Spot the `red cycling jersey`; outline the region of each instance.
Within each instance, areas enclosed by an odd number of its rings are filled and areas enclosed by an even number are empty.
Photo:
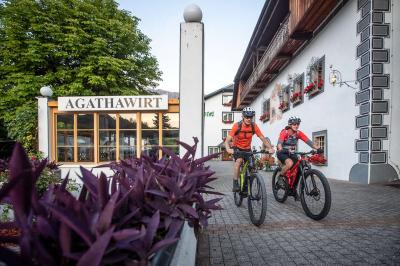
[[[278,144],[281,144],[283,148],[288,149],[295,149],[297,144],[299,138],[300,139],[304,141],[304,142],[311,146],[313,145],[312,141],[301,131],[299,130],[293,134],[291,135],[290,136],[287,129],[283,129],[280,134],[278,141]]]
[[[242,126],[240,131],[235,137],[235,134],[238,129],[238,123],[235,123],[229,134],[233,139],[233,146],[242,149],[246,150],[251,149],[251,142],[253,134],[251,124],[247,125],[243,122],[242,121]],[[264,137],[256,123],[254,123],[254,132],[259,138]]]

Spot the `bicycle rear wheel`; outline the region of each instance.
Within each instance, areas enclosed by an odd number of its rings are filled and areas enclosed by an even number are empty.
[[[247,200],[248,202],[248,209],[250,218],[252,223],[257,226],[261,225],[265,219],[267,207],[267,196],[266,192],[265,183],[262,177],[258,174],[254,174],[250,176],[249,183],[249,195]]]
[[[281,169],[279,168],[278,168],[274,171],[272,179],[272,189],[275,200],[281,203],[284,203],[286,200],[288,196],[288,185],[286,181],[282,176],[278,175]]]
[[[307,216],[315,220],[320,220],[327,216],[329,212],[331,205],[331,192],[329,184],[325,176],[319,171],[314,169],[310,169],[305,173],[304,178],[304,182],[301,182],[300,193],[300,197],[302,206]]]

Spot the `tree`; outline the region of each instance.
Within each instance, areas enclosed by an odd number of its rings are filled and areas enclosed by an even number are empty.
[[[45,85],[53,86],[54,96],[83,95],[131,95],[146,94],[145,89],[155,87],[160,79],[161,73],[158,68],[157,60],[150,54],[150,39],[143,34],[138,28],[139,19],[132,15],[127,11],[118,9],[118,4],[113,0],[5,0],[0,6],[0,118],[4,123],[10,137],[17,138],[12,132],[17,130],[10,130],[15,124],[16,110],[29,109],[36,106],[36,98],[41,87]],[[28,122],[30,128],[37,128],[36,117],[31,116]],[[33,146],[32,142],[24,146]]]

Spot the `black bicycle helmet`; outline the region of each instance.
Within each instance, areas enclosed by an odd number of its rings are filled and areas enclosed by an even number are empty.
[[[249,107],[245,107],[242,111],[242,115],[247,117],[254,116],[255,114],[255,112],[253,108]]]
[[[297,117],[290,117],[288,120],[288,125],[296,124],[300,124],[301,123],[301,119]]]

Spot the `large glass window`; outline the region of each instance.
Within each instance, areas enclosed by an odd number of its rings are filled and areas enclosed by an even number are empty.
[[[74,114],[58,114],[56,118],[57,124],[56,126],[57,130],[56,141],[57,145],[56,156],[56,160],[60,162],[74,162]]]
[[[158,156],[158,151],[157,147],[159,144],[159,117],[158,113],[142,113],[141,117],[142,135],[142,150],[145,154],[149,156],[154,156],[152,155]]]
[[[77,140],[78,158],[78,162],[94,162],[94,114],[77,114]]]
[[[116,147],[117,131],[116,133],[117,115],[115,114],[99,114],[99,161],[101,162],[108,161],[112,161],[116,160],[116,153],[117,145]]]
[[[173,150],[177,155],[179,151],[179,146],[176,142],[179,138],[179,113],[115,113],[95,112],[93,113],[55,114],[55,158],[59,162],[73,162],[77,163],[88,162],[94,163],[129,159],[137,156],[138,146],[139,145],[144,154],[159,156],[158,146],[161,145]],[[139,116],[141,119],[141,132],[138,131],[138,126]]]
[[[163,139],[162,137],[163,146],[169,149],[174,151],[175,154],[179,154],[179,146],[175,140],[179,140],[179,114],[177,113],[163,113],[162,116],[162,129]]]
[[[119,129],[120,127],[119,135],[120,159],[126,159],[136,157],[136,145],[137,127],[136,112],[131,114],[120,114],[119,119]]]

